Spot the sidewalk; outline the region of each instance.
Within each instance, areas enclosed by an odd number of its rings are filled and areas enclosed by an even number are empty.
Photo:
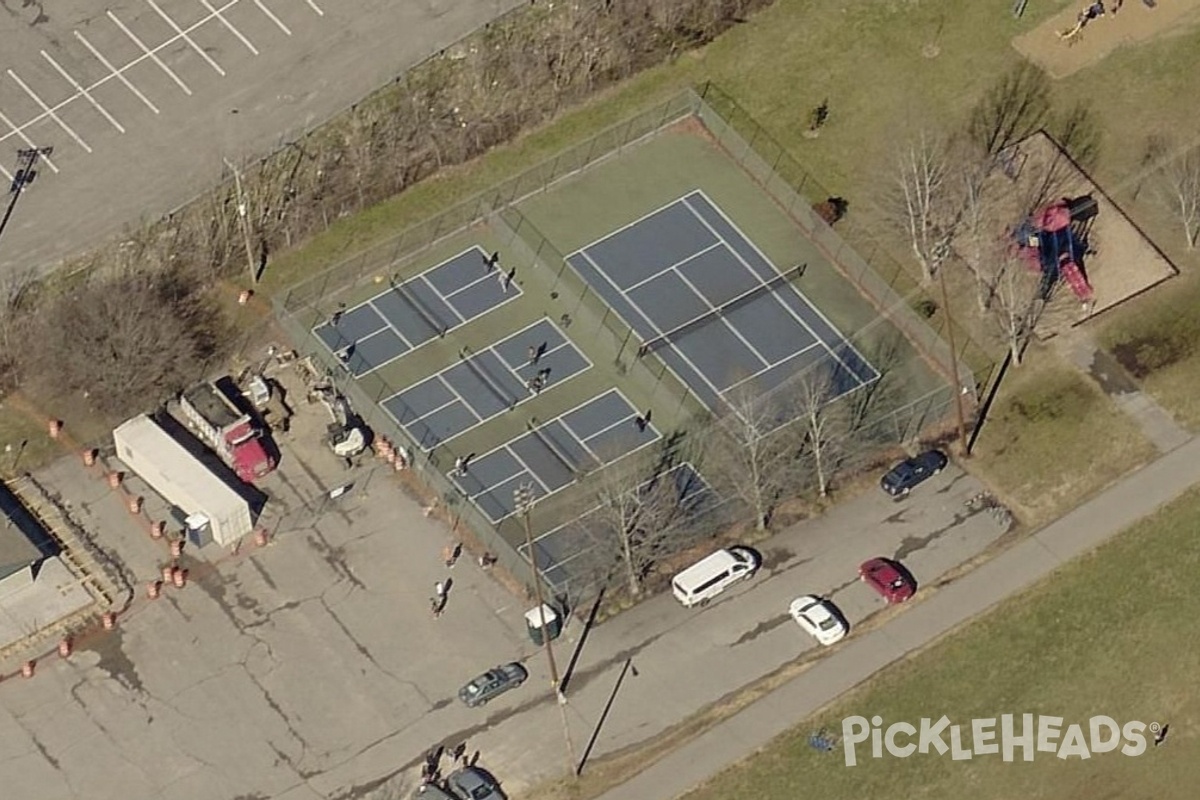
[[[601,796],[600,800],[674,800],[720,771],[747,757],[891,663],[924,646],[1048,576],[1062,564],[1097,547],[1138,520],[1181,495],[1200,480],[1200,437],[1196,437],[1172,452],[1132,474],[1051,525],[890,621],[887,625],[851,641],[849,645],[817,663],[805,673],[659,761],[630,780]]]

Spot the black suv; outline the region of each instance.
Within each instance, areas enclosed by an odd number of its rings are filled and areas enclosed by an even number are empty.
[[[929,450],[899,463],[881,478],[880,484],[883,490],[893,497],[901,497],[907,495],[910,490],[930,477],[939,473],[944,469],[948,462],[946,455],[937,450]]]

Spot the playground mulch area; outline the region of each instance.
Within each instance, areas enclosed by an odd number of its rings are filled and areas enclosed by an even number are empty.
[[[1087,228],[1086,243],[1091,254],[1080,263],[1094,292],[1090,310],[1081,310],[1079,301],[1065,285],[1060,287],[1039,321],[1038,334],[1045,338],[1115,306],[1178,274],[1176,267],[1133,222],[1116,202],[1077,164],[1070,159],[1048,135],[1040,132],[1018,143],[1012,153],[1015,179],[1001,174],[992,180],[1012,184],[1008,191],[997,193],[1010,198],[1014,225],[1018,223],[1019,203],[1045,181],[1050,183],[1048,203],[1060,198],[1092,197],[1096,202],[1098,212]]]
[[[1177,35],[1200,23],[1200,0],[1158,0],[1152,8],[1140,0],[1124,0],[1117,12],[1113,14],[1114,0],[1104,2],[1106,13],[1089,21],[1075,32],[1078,14],[1092,4],[1092,0],[1079,0],[1047,20],[1038,27],[1013,39],[1013,46],[1023,55],[1055,78],[1064,78],[1095,64],[1119,48],[1139,45],[1164,35]]]

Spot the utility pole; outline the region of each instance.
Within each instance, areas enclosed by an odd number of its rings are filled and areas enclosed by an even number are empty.
[[[950,365],[953,376],[953,388],[957,419],[958,440],[960,455],[965,458],[970,455],[967,445],[966,430],[962,396],[964,391],[959,374],[956,347],[953,329],[953,322],[948,300],[948,296],[943,269],[939,267],[938,272],[942,301],[942,309],[945,316],[946,324],[947,338],[950,350]]]
[[[570,733],[569,722],[566,711],[566,702],[553,653],[553,648],[546,617],[542,588],[542,578],[536,562],[533,546],[533,539],[530,515],[533,498],[533,486],[525,482],[513,491],[515,505],[522,517],[526,539],[527,551],[533,578],[535,599],[540,616],[542,640],[550,671],[552,684],[559,707],[568,763],[568,774],[578,777],[574,747]]]
[[[32,183],[37,173],[35,168],[38,160],[42,157],[52,155],[53,147],[18,149],[18,165],[9,188],[10,200],[2,219],[0,219],[0,234],[2,234],[12,215],[18,200],[25,187]]]
[[[243,237],[249,273],[252,285],[257,285],[258,273],[253,253],[248,223],[248,206],[243,194],[239,169],[226,158],[223,163],[232,171],[235,181],[235,188],[239,221]]]

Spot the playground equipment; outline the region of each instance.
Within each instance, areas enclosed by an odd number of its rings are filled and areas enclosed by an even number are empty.
[[[1065,198],[1040,209],[1015,228],[1013,234],[1018,254],[1032,272],[1041,272],[1042,280],[1039,296],[1044,300],[1048,299],[1056,282],[1064,280],[1079,300],[1086,305],[1093,300],[1093,291],[1081,265],[1087,246],[1084,237],[1090,222],[1098,213],[1098,204],[1090,195],[1073,199]]]

